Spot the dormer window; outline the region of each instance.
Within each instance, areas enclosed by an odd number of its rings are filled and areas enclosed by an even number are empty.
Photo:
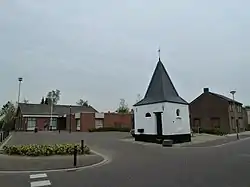
[[[147,117],[151,117],[151,114],[150,113],[146,113],[145,116],[145,117],[149,118]]]

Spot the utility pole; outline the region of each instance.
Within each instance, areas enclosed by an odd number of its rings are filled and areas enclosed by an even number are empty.
[[[21,88],[21,84],[23,80],[23,78],[21,77],[19,77],[18,80],[19,81],[18,92],[17,107],[18,108],[19,108],[20,96]],[[19,115],[18,122],[19,123],[18,125],[20,128],[21,119],[20,121],[20,117]],[[15,129],[17,129],[17,124],[15,121],[16,125]],[[21,124],[21,125],[23,129],[23,124]]]
[[[50,125],[49,130],[52,130],[52,126],[53,116],[52,118],[53,110],[53,98],[52,93],[50,97],[50,102],[51,106],[50,107]]]
[[[71,114],[71,104],[69,110],[70,108],[70,113],[69,117],[70,115],[69,124],[69,133],[71,133],[71,117],[72,119]]]
[[[234,90],[229,92],[232,94],[233,102],[233,107],[234,119],[234,123],[236,126],[237,141],[238,139],[239,141],[239,131],[238,122],[236,125],[237,120],[236,119],[236,110],[235,97],[234,98],[236,91]]]

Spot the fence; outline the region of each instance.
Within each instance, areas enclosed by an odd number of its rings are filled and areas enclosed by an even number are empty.
[[[0,131],[0,143],[4,141],[9,135],[9,131]]]

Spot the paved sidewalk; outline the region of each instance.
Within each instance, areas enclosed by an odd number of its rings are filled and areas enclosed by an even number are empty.
[[[250,137],[250,131],[246,131],[238,133],[241,137],[242,134],[243,135],[249,135]],[[231,136],[235,136],[236,138],[237,134],[237,133],[232,133],[234,134],[230,134],[224,135],[230,137]]]
[[[220,146],[229,143],[238,141],[237,140],[236,134],[232,134],[221,136],[212,135],[204,134],[199,134],[192,138],[192,142],[189,142],[181,144],[177,144],[174,146],[187,147],[209,147]],[[241,139],[250,138],[250,133],[248,132],[242,132],[244,133],[239,133],[239,137],[241,141]]]
[[[220,146],[220,145],[232,142],[237,141],[236,136],[236,134],[231,134],[222,136],[207,134],[203,134],[203,133],[201,134],[194,134],[194,135],[191,142],[186,142],[178,144],[174,144],[173,147],[207,147]],[[119,140],[126,142],[150,146],[156,146],[161,147],[161,144],[151,143],[147,142],[135,141],[133,137],[127,137]],[[250,132],[249,131],[240,133],[239,134],[240,139],[250,138]]]

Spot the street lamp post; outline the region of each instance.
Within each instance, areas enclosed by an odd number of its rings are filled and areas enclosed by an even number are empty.
[[[22,84],[23,78],[21,77],[18,78],[19,83],[18,90],[17,106],[17,108],[19,108],[20,96],[21,86],[21,82]],[[18,122],[19,123],[20,123],[21,122],[20,117],[19,115]],[[15,129],[17,129],[17,124],[16,122],[16,126]],[[21,126],[23,129],[23,127],[22,123]],[[18,124],[19,128],[20,126],[19,127],[20,124]]]
[[[53,119],[52,114],[53,116],[53,97],[51,93],[50,102],[50,125],[49,130],[52,130],[53,124],[52,123]]]
[[[236,131],[238,141],[239,139],[239,131],[238,124],[236,124],[237,120],[236,122],[236,108],[235,99],[235,95],[236,91],[234,90],[230,91],[231,95],[232,93],[233,103],[233,110],[234,118],[234,122],[236,126]]]
[[[71,133],[71,117],[72,119],[71,114],[71,104],[69,109],[70,111],[69,119],[70,117],[69,122],[69,133]]]

